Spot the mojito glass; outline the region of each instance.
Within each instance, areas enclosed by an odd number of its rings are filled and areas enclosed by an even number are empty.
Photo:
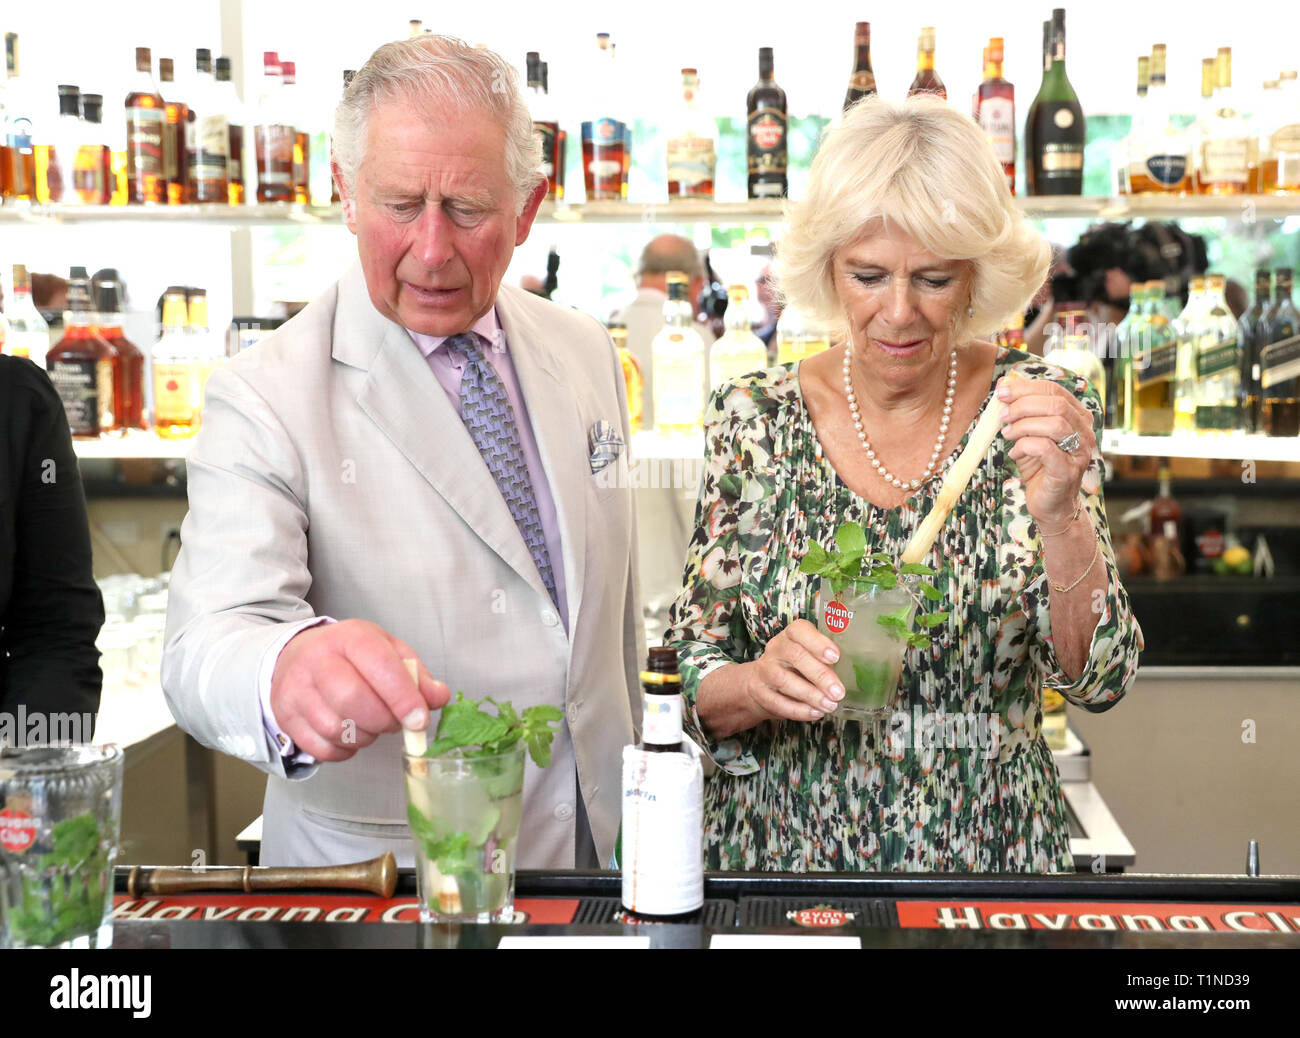
[[[421,922],[510,922],[513,918],[516,845],[520,826],[526,750],[522,742],[503,753],[492,754],[456,749],[434,758],[403,755],[409,819],[414,845]]]
[[[115,746],[70,745],[15,748],[0,745],[0,947],[102,948],[112,945],[113,868],[118,851],[124,754]]]
[[[880,616],[892,614],[902,619],[910,630],[916,603],[902,587],[883,589],[877,585],[865,583],[851,585],[838,597],[824,581],[817,595],[816,612],[818,629],[837,645],[841,655],[833,668],[846,692],[834,715],[847,720],[877,721],[894,711],[907,642],[876,622]]]

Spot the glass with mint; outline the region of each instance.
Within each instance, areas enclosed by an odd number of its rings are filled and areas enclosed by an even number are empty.
[[[115,746],[74,745],[16,748],[0,745],[0,947],[102,948],[112,945],[113,869],[118,850],[124,754]]]
[[[889,554],[867,552],[865,530],[856,522],[845,522],[836,530],[836,546],[830,552],[813,542],[801,563],[800,572],[821,577],[816,602],[816,627],[836,644],[841,655],[833,668],[846,693],[832,717],[874,723],[892,713],[897,700],[905,653],[909,647],[927,648],[932,640],[926,632],[947,620],[947,612],[925,612],[926,604],[940,600],[942,594],[924,578],[936,576],[932,569],[916,562],[899,566]]]
[[[526,755],[540,768],[549,765],[552,740],[563,713],[553,706],[533,706],[518,714],[511,705],[486,698],[480,701],[468,700],[460,693],[442,709],[435,737],[423,756],[403,755],[409,819],[414,842],[420,915],[423,922],[511,922],[513,914],[516,847],[521,819]]]

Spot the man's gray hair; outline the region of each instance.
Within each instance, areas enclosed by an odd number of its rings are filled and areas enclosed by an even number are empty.
[[[703,276],[704,268],[698,250],[689,239],[676,235],[660,235],[649,242],[642,251],[636,270],[636,277],[680,271],[690,279]]]
[[[482,46],[475,47],[453,37],[428,34],[411,39],[393,42],[379,47],[352,79],[336,109],[332,149],[350,194],[355,191],[356,178],[364,156],[370,115],[379,103],[397,101],[438,111],[489,112],[497,118],[504,133],[507,174],[516,192],[516,213],[521,212],[535,186],[541,182],[541,146],[533,132],[531,113],[518,85],[516,70],[498,54]]]

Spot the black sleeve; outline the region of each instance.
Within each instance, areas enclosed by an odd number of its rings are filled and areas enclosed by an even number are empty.
[[[0,373],[9,414],[0,419],[0,434],[10,441],[2,445],[6,508],[12,518],[12,591],[0,617],[0,667],[6,671],[0,686],[1,707],[12,715],[24,704],[29,717],[35,712],[98,713],[103,679],[95,642],[105,618],[102,597],[93,577],[91,544],[84,495],[68,425],[62,404],[46,373],[26,359],[4,358],[8,362]]]

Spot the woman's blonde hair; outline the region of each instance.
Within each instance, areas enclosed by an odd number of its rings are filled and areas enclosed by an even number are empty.
[[[826,131],[812,165],[805,197],[787,206],[785,234],[778,244],[776,267],[781,293],[789,303],[841,336],[847,323],[833,283],[832,259],[837,249],[860,238],[871,220],[895,224],[938,257],[973,261],[969,315],[963,306],[952,331],[957,344],[996,332],[1033,297],[1046,278],[1050,263],[1050,245],[1026,222],[1014,202],[1001,165],[979,125],[940,98],[919,96],[898,105],[872,96],[852,106],[838,128]]]

